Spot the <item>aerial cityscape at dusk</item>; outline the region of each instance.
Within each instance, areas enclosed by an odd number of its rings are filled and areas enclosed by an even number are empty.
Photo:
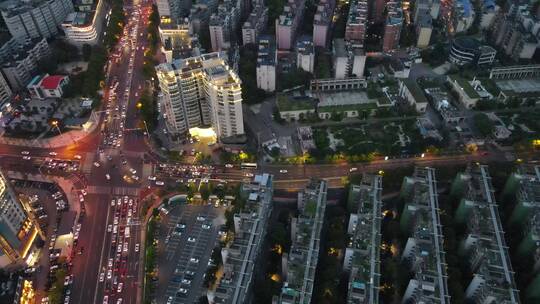
[[[540,0],[0,0],[0,304],[540,304]]]

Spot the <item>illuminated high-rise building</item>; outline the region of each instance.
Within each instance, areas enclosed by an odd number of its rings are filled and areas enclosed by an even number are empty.
[[[31,209],[26,202],[20,201],[8,181],[0,171],[0,266],[1,267],[11,264],[15,264],[23,262],[27,260],[31,254],[32,248],[35,240],[39,238],[39,227],[31,215]]]

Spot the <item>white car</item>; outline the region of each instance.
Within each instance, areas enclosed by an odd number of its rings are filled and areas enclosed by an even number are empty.
[[[135,246],[135,252],[139,252],[139,251],[140,246],[138,242]]]
[[[118,285],[117,292],[120,293],[122,292],[123,284],[121,281]]]
[[[181,288],[177,291],[183,294],[187,294],[188,291],[186,289],[182,288]]]
[[[52,156],[56,156],[59,154],[56,152],[49,152],[49,155]]]
[[[110,180],[111,178],[109,174],[106,174],[105,176],[107,180]]]
[[[112,277],[112,270],[108,270],[107,275],[107,279],[111,279]]]
[[[135,175],[137,172],[135,169],[131,168],[128,170],[132,173],[131,174]]]
[[[278,172],[283,173],[287,173],[288,171],[289,170],[282,169]]]
[[[202,216],[198,216],[197,219],[197,221],[205,221],[206,219],[206,218]]]
[[[104,281],[105,273],[103,272],[101,272],[99,276],[99,282],[103,282]]]
[[[112,225],[108,225],[107,230],[107,232],[110,232],[108,233],[112,232]]]
[[[136,181],[139,181],[139,177],[135,175],[133,175],[130,177]]]
[[[232,168],[235,167],[231,164],[226,164],[225,167],[228,168]]]
[[[22,151],[21,154],[24,155],[28,155],[31,153],[28,151]]]
[[[103,299],[103,304],[108,304],[108,297],[106,294]]]
[[[94,162],[93,165],[96,167],[100,167],[100,164],[98,162]]]
[[[31,160],[31,157],[29,156],[23,156],[23,158],[22,156],[23,160]]]
[[[148,180],[153,181],[157,180],[156,179],[156,177],[154,176],[150,176],[149,175]]]
[[[81,155],[74,155],[74,158],[78,160],[81,160],[82,159]]]
[[[185,279],[184,278],[181,282],[182,284],[189,285],[191,284],[191,280]]]
[[[351,167],[349,171],[351,172],[354,172],[358,170],[358,168],[354,167],[352,169]]]
[[[202,227],[203,229],[207,230],[211,228],[211,226],[206,224],[203,224]]]
[[[121,298],[117,299],[117,300],[116,304],[121,304],[122,302],[122,298]]]
[[[189,237],[187,240],[187,241],[192,243],[196,242],[196,239],[192,237]]]
[[[115,199],[112,199],[111,202],[111,206],[115,206]]]
[[[164,184],[164,182],[162,181],[156,181],[155,184],[159,186],[163,186]]]
[[[200,263],[199,262],[199,259],[195,258],[190,258],[190,262],[196,264]]]

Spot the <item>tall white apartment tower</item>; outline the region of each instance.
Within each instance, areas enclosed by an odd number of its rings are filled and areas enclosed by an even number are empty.
[[[157,65],[156,70],[162,94],[161,103],[165,113],[167,128],[172,135],[178,137],[184,137],[190,129],[198,127],[212,127],[218,138],[225,138],[244,134],[241,89],[241,82],[239,78],[225,62],[221,53],[216,52],[184,59],[176,60],[171,63]]]

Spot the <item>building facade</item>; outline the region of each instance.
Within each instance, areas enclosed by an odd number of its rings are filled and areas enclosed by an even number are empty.
[[[298,41],[296,49],[297,55],[297,68],[301,69],[307,72],[312,73],[314,72],[315,56],[314,43],[308,38],[302,39]]]
[[[5,176],[0,171],[0,267],[12,264],[25,264],[27,260],[32,253],[32,248],[36,240],[39,239],[39,226],[31,215],[31,207],[26,203],[18,198]]]
[[[30,81],[37,73],[39,60],[40,61],[51,55],[51,52],[48,44],[45,38],[15,40],[13,37],[3,50],[0,59],[0,65],[5,78],[9,84],[13,92],[15,92],[25,88]]]
[[[268,19],[268,8],[267,8],[261,4],[257,4],[247,19],[242,27],[242,41],[243,45],[249,44],[253,44],[257,43],[260,34],[266,26]]]
[[[334,14],[335,0],[320,0],[317,5],[317,9],[314,17],[313,26],[313,45],[321,47],[326,47],[329,41],[332,22],[333,12]]]
[[[448,59],[452,63],[460,66],[469,64],[481,66],[491,65],[495,59],[496,53],[497,51],[491,47],[486,45],[482,45],[479,41],[473,38],[467,37],[459,37],[453,40]]]
[[[276,75],[277,53],[275,48],[275,44],[273,38],[269,36],[262,36],[259,40],[258,51],[257,64],[256,68],[257,86],[258,88],[268,92],[272,92],[276,90]]]
[[[288,50],[292,48],[296,35],[297,29],[302,20],[304,11],[305,4],[305,0],[288,0],[284,7],[283,12],[276,20],[276,36],[277,48],[281,50]]]
[[[166,122],[167,128],[172,135],[178,138],[185,136],[190,129],[198,127],[212,127],[218,139],[238,136],[244,134],[242,107],[241,86],[240,78],[228,67],[220,53],[208,53],[200,56],[177,60],[172,63],[159,64],[156,68],[162,94],[161,104],[163,105],[166,116]]]
[[[103,0],[96,0],[95,9],[88,11],[80,11],[69,14],[61,25],[68,41],[73,44],[79,46],[86,44],[94,45],[98,43],[102,32],[106,10],[106,5]]]
[[[382,46],[382,51],[387,52],[391,51],[399,47],[400,35],[403,22],[403,13],[399,3],[397,2],[388,2],[386,8],[387,6],[388,13],[384,29],[383,39]]]
[[[3,104],[7,102],[11,99],[12,95],[12,91],[2,73],[0,71],[0,104]]]
[[[349,12],[347,17],[347,21],[345,31],[345,40],[349,41],[353,41],[360,46],[364,46],[368,16],[368,4],[366,0],[355,0],[350,2],[350,7]]]
[[[51,38],[58,34],[58,27],[66,18],[68,14],[74,11],[73,3],[69,0],[43,0],[30,2],[17,0],[3,1],[0,5],[0,9],[5,23],[11,35],[16,39],[35,38]]]

